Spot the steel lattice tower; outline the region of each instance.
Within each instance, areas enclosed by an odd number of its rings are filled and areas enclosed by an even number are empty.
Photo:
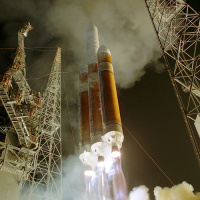
[[[18,46],[11,65],[8,68],[0,81],[0,99],[1,115],[4,114],[3,116],[7,118],[5,123],[1,116],[0,135],[0,172],[1,178],[5,176],[5,188],[9,188],[8,185],[12,185],[13,189],[18,188],[15,192],[15,197],[12,198],[18,199],[20,195],[20,191],[22,186],[28,179],[37,166],[37,162],[36,158],[38,146],[38,141],[40,125],[41,101],[41,97],[40,93],[32,91],[26,79],[25,66],[26,68],[25,60],[26,56],[24,48],[24,39],[32,28],[30,23],[26,23],[24,27],[18,32]],[[1,198],[6,199],[10,199],[9,195],[9,191],[6,189],[1,191]],[[12,180],[12,183],[9,181]]]
[[[200,102],[200,32],[200,15],[183,0],[145,0],[150,16],[152,22],[160,44],[168,71],[185,121],[188,129],[190,138],[199,164],[200,165]]]
[[[41,119],[41,127],[39,137],[39,145],[37,157],[37,167],[30,179],[32,183],[31,191],[31,195],[30,199],[39,199],[54,200],[58,200],[62,199],[62,162],[61,139],[61,50],[62,49],[58,48],[53,64],[44,96],[42,104]]]

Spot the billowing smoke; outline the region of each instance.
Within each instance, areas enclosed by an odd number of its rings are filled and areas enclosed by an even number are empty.
[[[145,186],[143,185],[138,187],[132,188],[134,189],[130,192],[129,196],[129,200],[150,200],[148,191],[150,190]]]
[[[82,200],[84,199],[85,191],[85,186],[83,174],[83,165],[80,161],[78,157],[79,156],[70,155],[67,159],[63,161],[63,200]]]
[[[158,187],[158,186],[154,189],[154,193],[156,200],[200,200],[200,193],[195,194],[193,186],[187,183],[188,182],[183,182],[182,184],[176,185],[171,188],[166,187],[164,188]]]
[[[49,31],[54,35],[61,36],[64,40],[71,38],[67,46],[63,48],[70,48],[74,53],[77,58],[76,62],[79,66],[86,62],[86,28],[89,22],[95,23],[99,31],[100,44],[105,44],[111,50],[114,66],[115,76],[117,84],[122,88],[126,88],[131,86],[144,75],[145,71],[144,68],[147,63],[157,60],[161,55],[160,47],[159,47],[147,10],[143,1],[127,1],[129,0],[121,1],[108,1],[104,0],[100,1],[96,0],[68,1],[64,1],[60,0],[55,3],[47,14],[47,18],[51,22],[51,26],[49,26]],[[162,70],[164,66],[160,66]]]
[[[166,187],[162,188],[158,186],[154,189],[155,200],[200,200],[200,193],[194,193],[194,189],[192,185],[188,184],[187,182],[183,182],[183,183],[176,185],[170,188]],[[149,190],[146,186],[142,185],[144,186],[135,187],[130,193],[129,196],[129,200],[150,200],[148,192]]]
[[[4,42],[6,46],[12,46],[16,40],[13,30],[17,31],[21,26],[20,22],[29,20],[33,26],[36,26],[34,31],[37,33],[37,29],[41,30],[42,34],[37,35],[35,39],[31,38],[29,45],[32,46],[55,46],[60,45],[66,53],[65,55],[76,65],[69,62],[65,66],[66,69],[76,68],[76,72],[84,64],[86,63],[86,27],[90,22],[95,23],[99,30],[100,44],[105,44],[111,50],[114,66],[116,80],[118,85],[123,88],[131,87],[138,80],[144,75],[145,71],[144,66],[150,62],[156,61],[161,55],[161,51],[151,22],[144,1],[132,0],[134,1],[127,0],[121,1],[115,0],[111,1],[101,0],[77,0],[73,1],[69,0],[59,0],[52,3],[46,2],[26,2],[22,1],[14,2],[11,4],[4,0],[3,1],[3,5],[7,10],[12,10],[14,11],[7,16],[5,12],[0,14],[0,22],[5,24],[2,29],[4,33],[8,36]],[[159,68],[163,71],[163,64]]]

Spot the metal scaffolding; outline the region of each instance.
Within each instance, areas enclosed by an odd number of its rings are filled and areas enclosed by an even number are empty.
[[[199,164],[200,166],[200,15],[183,0],[145,0],[147,8],[161,47],[167,68],[182,112],[184,117],[193,146]]]
[[[18,33],[18,47],[14,57],[12,65],[9,67],[0,81],[0,170],[4,173],[9,173],[15,180],[20,189],[24,186],[22,196],[26,199],[54,199],[58,200],[62,199],[62,163],[61,140],[61,49],[58,48],[53,64],[44,96],[42,97],[40,93],[32,91],[26,79],[25,57],[26,58],[24,47],[24,39],[32,28],[29,22]]]
[[[24,39],[27,35],[28,31],[32,29],[30,23],[27,23],[23,29],[18,32],[18,38],[20,38],[19,45],[15,54],[12,65],[8,69],[5,73],[0,83],[0,90],[1,114],[6,113],[2,118],[6,119],[6,123],[0,123],[0,170],[9,173],[15,177],[19,184],[20,188],[24,182],[28,179],[30,173],[35,169],[36,165],[36,150],[38,146],[39,113],[41,108],[40,101],[40,97],[35,94],[31,94],[29,85],[26,80],[25,73],[25,62]]]
[[[31,177],[30,181],[32,181],[31,195],[30,199],[39,199],[54,200],[58,200],[62,199],[62,160],[61,137],[61,50],[62,49],[58,48],[53,64],[49,78],[48,84],[43,98],[41,116],[41,125],[39,137],[39,146],[37,154],[37,167]]]

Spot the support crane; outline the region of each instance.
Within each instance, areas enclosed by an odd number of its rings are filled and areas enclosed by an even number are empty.
[[[198,163],[200,167],[200,14],[197,12],[183,0],[145,0],[146,5],[163,53],[166,65],[168,71],[185,121]]]

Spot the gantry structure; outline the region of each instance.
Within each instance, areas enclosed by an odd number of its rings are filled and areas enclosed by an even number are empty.
[[[163,54],[168,72],[178,100],[184,119],[186,123],[189,135],[200,167],[200,15],[190,6],[184,0],[145,0],[146,5],[155,31],[157,35]]]
[[[7,120],[7,123],[1,123],[0,132],[0,170],[7,172],[15,176],[20,186],[27,180],[27,178],[31,172],[36,166],[35,158],[38,145],[39,114],[41,107],[41,101],[40,94],[32,92],[29,85],[26,80],[25,73],[25,62],[24,39],[27,35],[28,31],[32,29],[31,25],[28,22],[23,29],[18,32],[18,47],[14,57],[13,62],[9,68],[1,79],[0,86],[1,114],[4,113],[1,119],[4,118],[3,121]]]
[[[61,138],[61,49],[58,48],[53,64],[46,89],[43,96],[38,92],[31,90],[26,78],[24,39],[32,28],[29,22],[18,33],[18,46],[12,64],[1,78],[0,87],[0,108],[1,112],[0,121],[0,172],[9,173],[15,180],[20,189],[24,187],[26,192],[25,199],[56,199],[58,200],[62,199],[62,173]]]
[[[38,137],[39,141],[39,145],[37,153],[37,166],[34,171],[33,175],[30,180],[31,184],[31,194],[30,199],[45,200],[62,200],[62,157],[61,134],[61,50],[62,49],[58,48],[53,64],[50,74],[46,90],[45,91],[42,104],[41,115],[41,123],[40,132]]]

